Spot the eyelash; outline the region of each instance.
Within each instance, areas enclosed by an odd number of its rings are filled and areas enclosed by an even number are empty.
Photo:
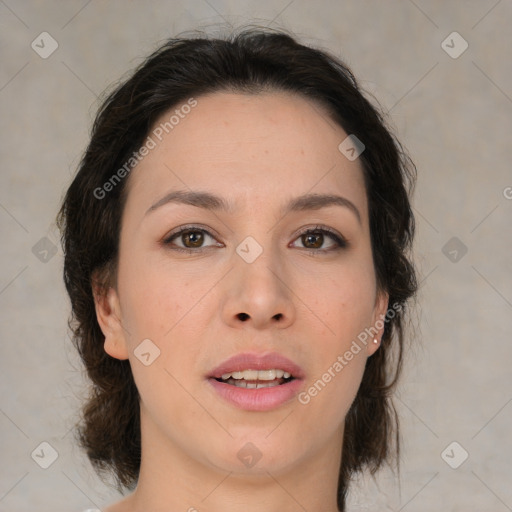
[[[308,234],[318,234],[320,233],[328,236],[333,239],[337,246],[329,249],[313,249],[305,247],[300,248],[310,252],[314,255],[319,253],[324,254],[346,248],[348,244],[346,239],[331,229],[325,226],[318,225],[314,228],[308,228],[304,230],[297,235],[296,239]],[[162,243],[166,246],[171,246],[171,242],[184,233],[193,232],[200,232],[209,236],[215,239],[215,238],[208,230],[192,225],[182,226],[182,227],[166,236]],[[170,249],[189,254],[202,252],[215,246],[198,247],[194,249],[175,246]]]

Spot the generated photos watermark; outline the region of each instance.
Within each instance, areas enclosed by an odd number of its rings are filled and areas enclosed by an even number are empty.
[[[353,340],[349,349],[345,351],[343,355],[339,355],[336,360],[306,391],[299,393],[298,400],[301,404],[306,405],[325,388],[327,384],[333,380],[349,363],[362,349],[362,348],[368,344],[368,340],[372,341],[386,323],[395,317],[397,313],[401,312],[403,308],[400,303],[395,303],[389,308],[385,314],[381,314],[380,317],[373,326],[366,328],[357,335],[357,340]]]
[[[156,127],[152,131],[138,151],[134,151],[131,157],[100,187],[95,188],[93,192],[95,198],[100,200],[105,198],[107,194],[113,190],[133,169],[139,163],[162,141],[164,134],[170,133],[191,111],[199,103],[192,96],[188,101],[174,110],[172,115],[169,116],[168,120],[161,123]]]

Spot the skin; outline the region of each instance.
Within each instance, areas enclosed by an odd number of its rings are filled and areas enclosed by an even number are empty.
[[[308,510],[337,511],[336,492],[345,417],[359,387],[367,358],[379,348],[371,341],[305,406],[296,398],[271,411],[259,412],[239,410],[218,395],[205,378],[209,371],[239,352],[279,352],[301,366],[306,376],[301,391],[309,389],[349,348],[358,335],[387,311],[387,295],[378,293],[371,251],[367,199],[360,160],[349,161],[337,148],[348,135],[329,119],[319,106],[299,96],[278,92],[251,95],[222,92],[197,98],[198,104],[132,171],[122,223],[117,283],[105,294],[96,293],[97,317],[105,337],[105,351],[114,358],[129,359],[141,400],[142,461],[138,488],[124,500],[107,508],[106,512],[234,511],[261,512]],[[148,208],[174,189],[209,191],[232,203],[232,212],[211,211],[191,205],[168,203],[146,214]],[[360,214],[360,221],[349,208],[337,205],[281,215],[282,204],[305,193],[338,194],[353,202]],[[193,223],[213,234],[204,236],[205,250],[190,254],[178,252],[162,242],[173,229]],[[329,235],[311,240],[301,236],[301,228],[315,229],[318,224],[331,228],[348,240],[348,247],[323,253],[313,249],[337,247]],[[249,235],[264,249],[255,262],[247,263],[236,253],[236,246]],[[135,357],[134,351],[143,339],[151,339],[161,354],[147,367]],[[254,467],[246,468],[236,455],[247,442],[252,442],[263,456]],[[189,239],[178,235],[173,246],[185,247]]]

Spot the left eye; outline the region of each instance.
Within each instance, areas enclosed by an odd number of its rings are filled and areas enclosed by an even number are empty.
[[[302,233],[297,239],[301,241],[303,248],[321,251],[329,251],[338,249],[346,246],[346,241],[341,237],[335,233],[323,228],[317,228],[312,230],[308,230]],[[330,238],[333,243],[327,248],[322,248],[326,238]]]

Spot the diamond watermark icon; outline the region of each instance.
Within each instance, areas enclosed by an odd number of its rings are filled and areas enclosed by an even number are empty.
[[[134,355],[146,366],[150,365],[159,357],[161,352],[157,345],[153,343],[150,339],[145,339],[134,349]]]
[[[43,469],[48,469],[57,459],[59,455],[57,451],[47,442],[42,442],[35,448],[31,454],[31,458]]]
[[[252,237],[248,236],[236,247],[236,251],[238,255],[248,263],[252,263],[262,254],[263,250],[262,246]]]
[[[467,247],[460,239],[456,237],[452,237],[442,248],[442,252],[452,263],[456,263],[460,261],[464,257],[468,251]]]
[[[468,43],[458,32],[454,31],[447,36],[441,43],[441,47],[452,59],[456,59],[460,57],[467,49],[469,45]]]
[[[339,144],[338,149],[348,160],[353,161],[357,159],[365,150],[365,146],[361,140],[357,136],[352,134],[347,137]]]
[[[237,454],[238,459],[248,468],[252,468],[262,457],[261,451],[252,443],[248,442],[241,448]]]
[[[57,251],[57,247],[48,237],[42,237],[32,248],[32,252],[41,262],[46,263],[56,255]]]
[[[31,46],[32,48],[41,58],[46,59],[52,55],[57,49],[59,45],[57,41],[47,32],[42,32],[32,41]]]
[[[458,442],[454,441],[445,448],[441,454],[441,458],[453,469],[456,469],[462,465],[466,461],[469,456],[469,454]]]

